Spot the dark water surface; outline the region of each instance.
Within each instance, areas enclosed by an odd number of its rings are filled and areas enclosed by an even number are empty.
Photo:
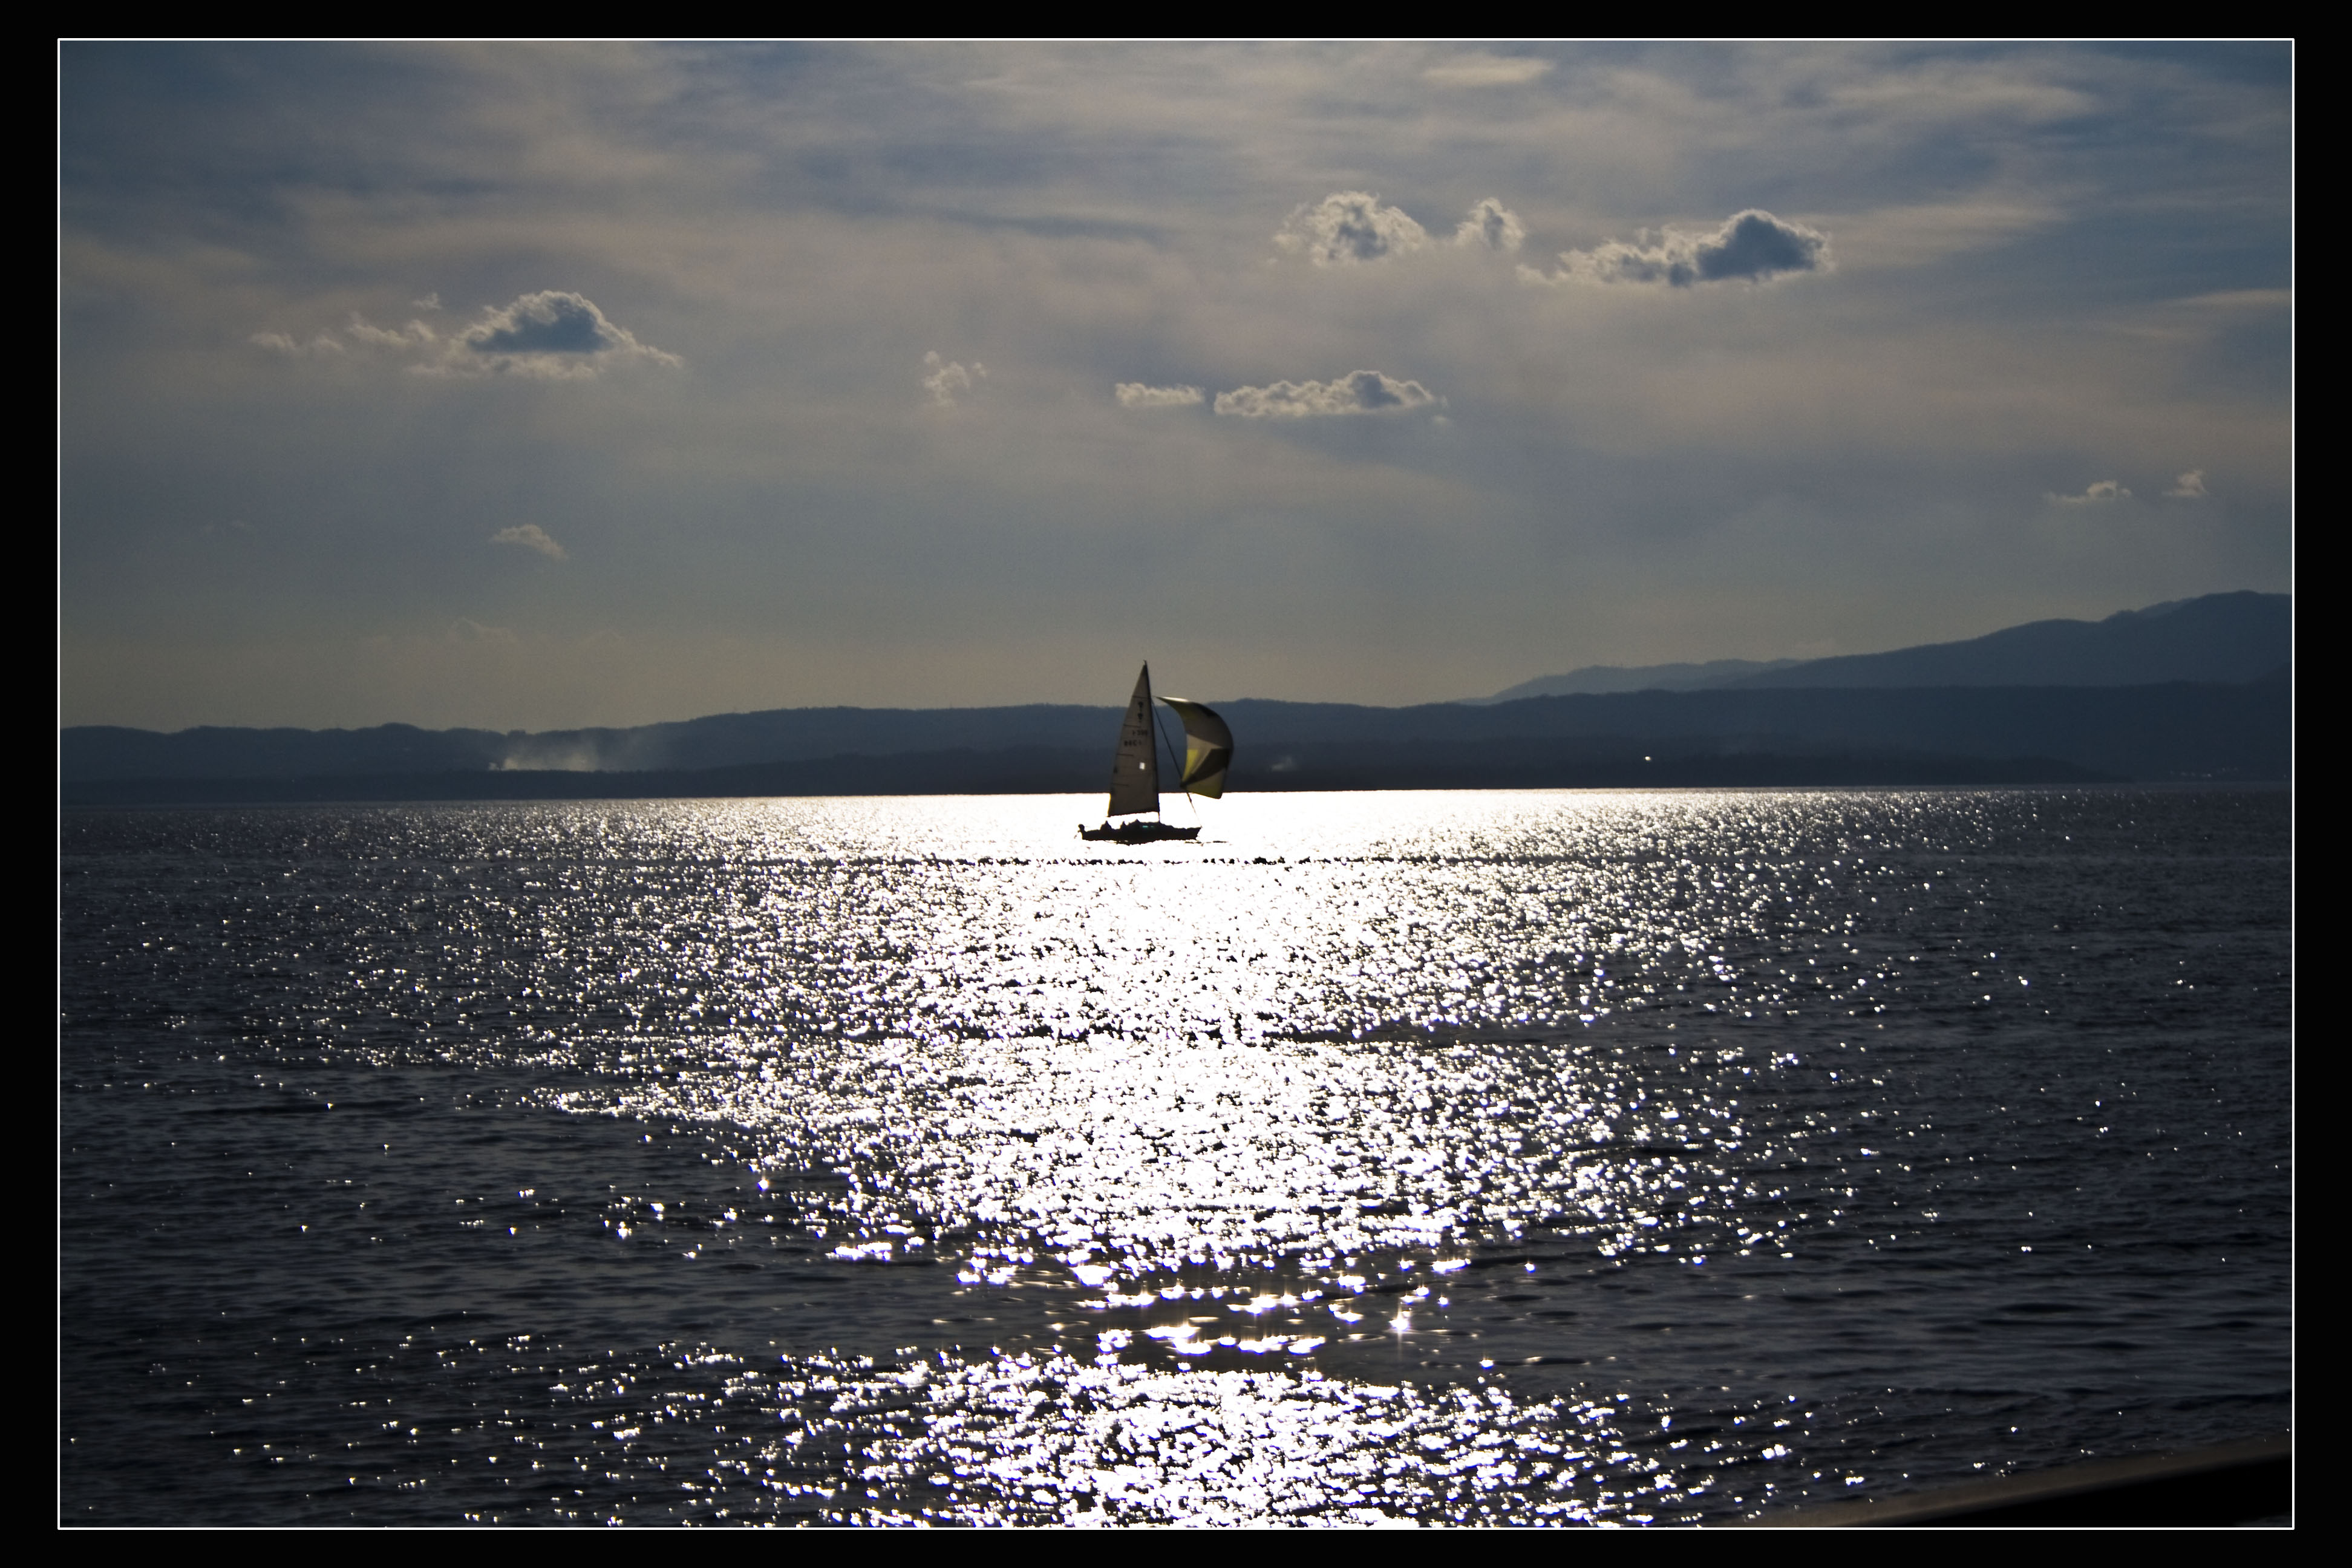
[[[1100,853],[1069,827],[1098,798],[876,799],[74,812],[63,819],[60,1247],[62,1516],[87,1522],[1052,1521],[1685,1521],[2282,1429],[2291,1422],[2291,797],[2281,792],[2094,790],[1296,795],[1219,803],[1201,844]]]

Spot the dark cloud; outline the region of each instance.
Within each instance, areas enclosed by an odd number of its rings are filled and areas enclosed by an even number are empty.
[[[1742,278],[1756,282],[1780,272],[1816,270],[1822,266],[1828,246],[1827,237],[1799,225],[1784,222],[1761,210],[1751,209],[1733,216],[1713,239],[1698,245],[1696,259],[1698,280],[1712,281]]]
[[[1635,242],[1612,241],[1589,250],[1560,253],[1561,270],[1547,275],[1523,268],[1528,278],[1548,282],[1580,281],[1646,284],[1682,287],[1738,279],[1759,283],[1780,274],[1826,270],[1831,265],[1828,236],[1752,207],[1734,216],[1710,234],[1671,228],[1643,236]]]
[[[478,367],[529,375],[571,377],[592,374],[609,364],[629,360],[645,360],[673,366],[682,363],[677,356],[640,342],[629,331],[611,321],[593,302],[575,292],[551,289],[522,296],[504,308],[486,310],[482,319],[453,338],[439,368],[463,370],[462,358],[471,355]],[[425,331],[421,323],[411,322],[410,331]]]
[[[483,321],[460,334],[460,341],[475,353],[488,354],[593,354],[627,346],[634,340],[611,323],[593,302],[575,293],[550,290],[522,297],[503,310],[488,312]]]

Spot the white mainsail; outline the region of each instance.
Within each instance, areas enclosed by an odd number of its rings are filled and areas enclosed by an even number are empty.
[[[1109,816],[1159,811],[1160,785],[1152,718],[1152,700],[1147,663],[1142,668],[1119,731],[1109,790]]]

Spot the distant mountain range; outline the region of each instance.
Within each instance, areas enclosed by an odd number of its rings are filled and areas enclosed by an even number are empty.
[[[1685,691],[1719,688],[1750,677],[1796,668],[1801,661],[1792,659],[1768,661],[1726,659],[1699,663],[1675,663],[1639,667],[1588,666],[1559,675],[1543,677],[1520,683],[1487,698],[1466,700],[1474,703],[1489,704],[1545,696],[1610,694],[1650,690]]]
[[[1520,683],[1480,701],[1491,703],[1542,696],[1661,690],[1813,687],[2118,686],[2175,681],[2237,682],[2256,679],[2292,658],[2292,603],[2290,595],[2239,592],[2213,595],[2118,613],[2101,621],[2052,620],[2024,624],[1964,641],[1804,661],[1727,660],[1630,668],[1594,666]]]
[[[1748,666],[1712,686],[1540,695],[1392,709],[1246,699],[1218,703],[1239,740],[1234,789],[2054,783],[2107,779],[2285,779],[2292,763],[2292,716],[2285,595],[2219,595],[2090,622],[2038,622],[1967,642],[1799,664]],[[782,709],[630,728],[526,733],[390,725],[359,731],[195,729],[172,733],[79,726],[60,731],[60,786],[66,804],[278,800],[599,798],[713,795],[1085,792],[1102,786],[1119,708],[1033,705],[960,710]],[[1651,667],[1654,671],[1722,670],[1720,665]]]

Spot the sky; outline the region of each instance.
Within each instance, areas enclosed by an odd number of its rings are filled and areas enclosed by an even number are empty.
[[[1181,695],[1397,704],[1467,697],[1579,666],[1864,652],[2291,580],[2291,50],[2285,46],[1361,45],[242,46],[65,44],[59,51],[58,609],[61,722],[547,729],[772,708],[1123,701],[1140,660]]]

